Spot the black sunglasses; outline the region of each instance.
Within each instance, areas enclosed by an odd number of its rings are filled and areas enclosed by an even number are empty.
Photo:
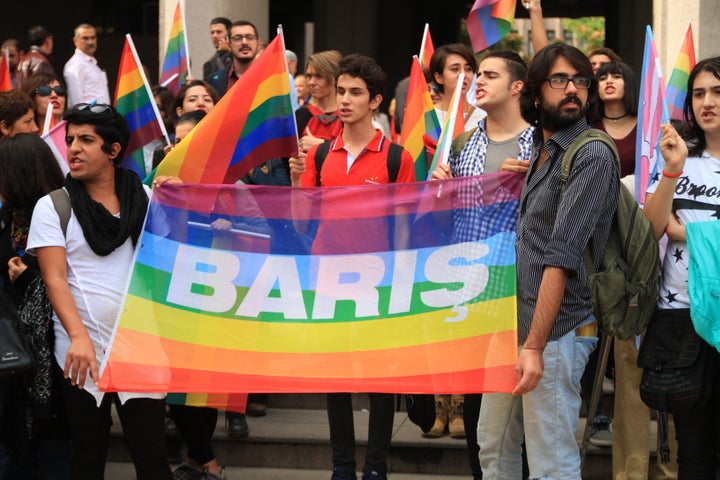
[[[45,85],[36,88],[34,92],[36,95],[43,96],[49,96],[53,92],[59,96],[66,96],[66,91],[65,87],[61,86],[56,86],[52,87]]]

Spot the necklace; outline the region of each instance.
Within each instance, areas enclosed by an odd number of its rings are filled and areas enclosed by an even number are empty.
[[[615,117],[611,117],[603,115],[603,118],[616,122],[619,120],[628,116],[628,113],[623,113],[625,114]]]

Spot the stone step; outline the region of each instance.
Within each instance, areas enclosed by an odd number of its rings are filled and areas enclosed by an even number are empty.
[[[331,468],[331,460],[326,413],[324,409],[286,408],[276,408],[271,406],[266,416],[257,418],[247,417],[250,433],[247,439],[233,439],[228,436],[224,423],[224,413],[220,414],[213,442],[217,458],[221,464],[240,469],[279,469],[288,472],[320,471],[325,473],[311,478],[326,478]],[[400,480],[399,474],[428,475],[438,479],[443,476],[471,478],[464,440],[455,440],[446,436],[438,439],[426,439],[421,437],[419,428],[410,422],[404,412],[397,412],[395,416],[393,440],[389,460],[390,471],[396,474],[395,479]],[[603,480],[611,477],[611,448],[602,449],[589,446],[582,477],[586,480]],[[365,453],[368,413],[367,409],[360,407],[355,413],[355,429],[357,440],[357,458],[362,459]],[[122,442],[119,421],[115,421],[109,456],[111,462],[128,463],[130,459]],[[182,461],[184,448],[178,435],[168,434],[168,447],[173,464]],[[582,437],[585,421],[581,419],[577,435],[578,442]],[[290,476],[279,476],[275,478],[302,478],[291,472]],[[234,475],[227,478],[261,478],[242,475]]]

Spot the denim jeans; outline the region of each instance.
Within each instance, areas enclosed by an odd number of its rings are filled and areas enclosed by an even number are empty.
[[[524,435],[531,480],[581,480],[581,462],[576,436],[581,402],[580,391],[580,380],[589,356],[596,346],[597,337],[576,337],[574,330],[560,339],[548,342],[543,353],[544,370],[542,378],[534,390],[522,396],[514,396],[504,393],[483,395],[478,426],[478,441],[480,449],[480,459],[484,480],[516,480],[522,478],[521,447]]]

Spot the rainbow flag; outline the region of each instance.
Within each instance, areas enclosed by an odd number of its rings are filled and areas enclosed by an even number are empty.
[[[687,92],[687,85],[689,76],[696,63],[696,59],[692,28],[692,23],[689,23],[682,45],[675,64],[669,79],[666,92],[669,109],[670,118],[679,120],[683,120],[683,108]]]
[[[431,164],[428,170],[428,180],[438,163],[444,163],[448,161],[452,140],[458,135],[464,131],[463,118],[463,111],[461,99],[463,96],[461,91],[465,73],[461,73],[458,77],[455,89],[453,93],[450,110],[447,115],[439,138],[437,147]]]
[[[151,170],[153,150],[162,144],[163,137],[169,143],[169,139],[144,73],[133,42],[131,36],[127,34],[121,58],[115,95],[115,108],[128,122],[131,132],[125,158],[121,161],[120,166],[138,173],[141,179],[145,178]]]
[[[432,39],[429,29],[429,25],[430,24],[426,23],[424,29],[423,35],[421,43],[421,48],[418,57],[420,61],[422,68],[429,68],[431,58],[435,50]]]
[[[506,35],[510,32],[514,20],[515,14],[516,0],[476,0],[471,10],[466,22],[467,29],[474,51],[479,52],[498,42]]]
[[[9,91],[13,89],[12,82],[9,59],[9,49],[6,47],[3,51],[0,60],[0,92]]]
[[[296,188],[238,185],[172,185],[155,189],[125,299],[101,371],[100,388],[106,391],[265,392],[333,392],[446,393],[509,392],[515,387],[517,354],[515,240],[522,174],[500,173],[438,181],[325,188]],[[407,228],[407,242],[393,247],[394,231]],[[231,230],[215,231],[211,225],[219,217],[231,222]]]
[[[278,35],[203,120],[165,158],[157,168],[157,175],[179,176],[185,183],[233,183],[242,177],[254,167],[271,158],[292,156],[297,153],[298,141],[282,38]]]
[[[646,191],[651,181],[657,177],[664,166],[664,162],[660,154],[659,145],[661,135],[660,125],[670,120],[667,102],[665,95],[665,85],[651,27],[647,25],[646,32],[642,72],[640,76],[641,81],[639,98],[638,123],[636,142],[635,189],[635,196],[640,204],[644,205]]]
[[[70,172],[67,157],[66,130],[66,121],[64,120],[53,127],[46,133],[41,136],[42,140],[49,146],[64,175]]]
[[[417,56],[413,56],[403,124],[399,143],[411,154],[415,166],[416,180],[421,181],[426,180],[428,173],[428,159],[423,140],[425,134],[437,142],[440,134],[440,127],[434,107],[428,91],[421,65]]]
[[[190,73],[190,65],[187,47],[188,45],[184,18],[181,4],[181,0],[178,0],[174,14],[160,77],[160,84],[166,86],[176,95],[177,95],[186,78]]]
[[[246,409],[248,393],[168,393],[165,401],[169,404],[182,405],[213,408],[221,410],[245,413]]]

